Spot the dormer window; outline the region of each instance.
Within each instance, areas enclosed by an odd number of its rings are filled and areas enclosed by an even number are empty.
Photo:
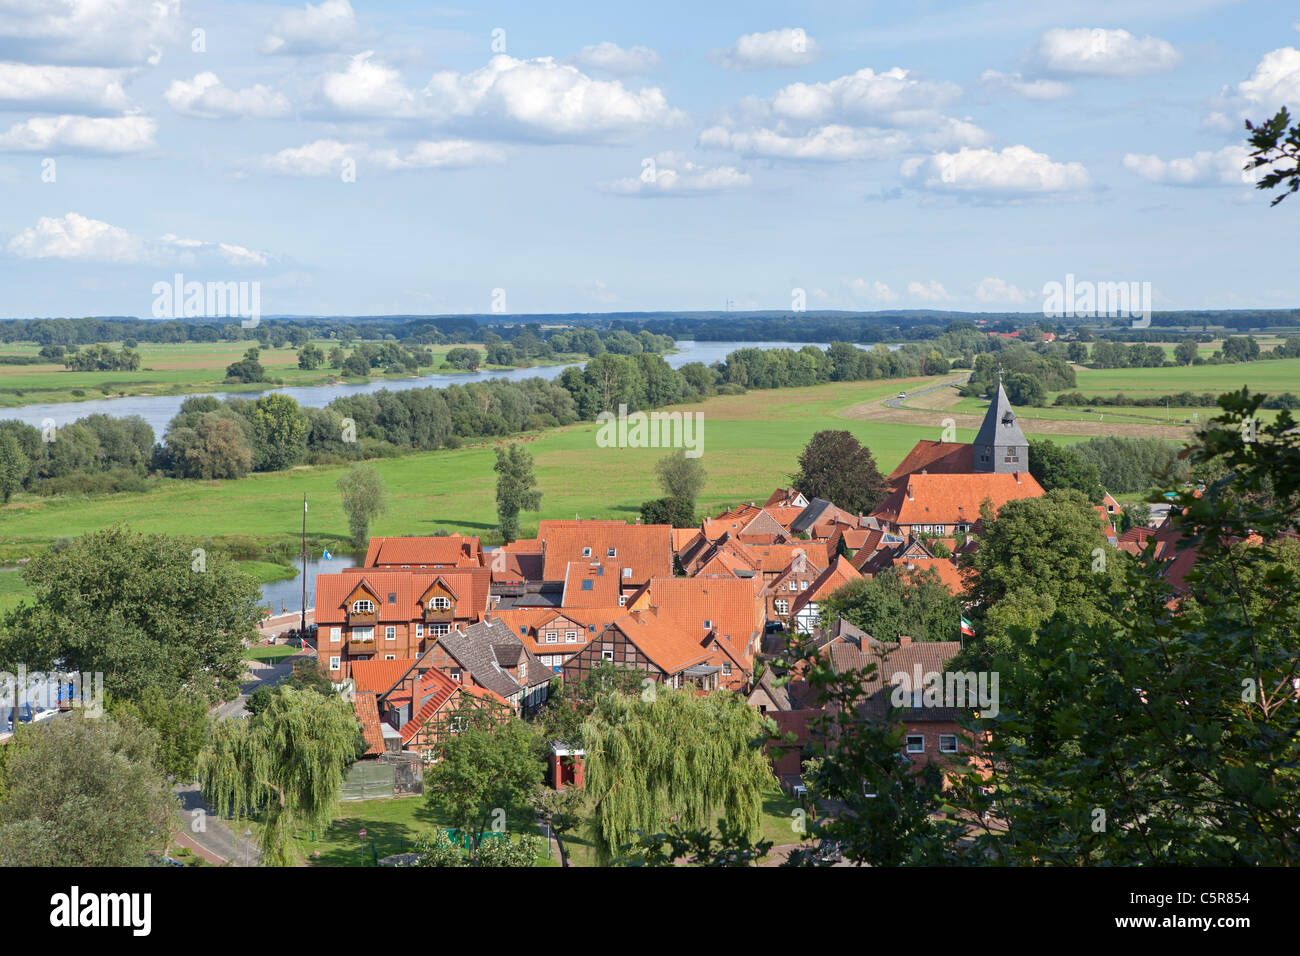
[[[612,559],[617,556],[617,552],[616,548],[612,547],[607,550],[607,557]]]
[[[592,549],[589,547],[584,547],[582,550],[582,557],[587,558],[592,557]]]
[[[630,567],[622,568],[622,577],[626,579],[630,579],[632,575],[632,570]]]
[[[370,614],[375,612],[375,604],[371,601],[367,599],[361,599],[354,602],[352,609],[354,614]]]
[[[706,619],[703,623],[704,629],[711,629],[712,625],[711,621]]]
[[[430,600],[429,605],[430,609],[435,610],[446,610],[450,609],[451,603],[449,598],[442,596],[436,596]]]

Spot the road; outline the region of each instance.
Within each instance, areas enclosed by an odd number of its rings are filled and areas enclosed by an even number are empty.
[[[174,790],[182,808],[182,829],[177,835],[178,842],[189,847],[211,862],[220,863],[230,862],[234,865],[257,865],[261,854],[248,837],[241,835],[237,840],[235,832],[207,806],[196,783],[177,785]],[[292,673],[293,661],[312,656],[310,651],[305,654],[299,653],[275,663],[249,662],[249,681],[241,685],[238,697],[217,707],[213,714],[217,720],[247,718],[246,704],[249,696],[261,686],[279,683]]]
[[[902,408],[905,401],[948,387],[964,383],[969,377],[969,373],[962,376],[907,393],[903,395],[885,399],[883,403],[887,408]]]

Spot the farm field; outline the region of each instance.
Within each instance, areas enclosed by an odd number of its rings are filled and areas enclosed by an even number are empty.
[[[258,345],[255,341],[207,343],[139,343],[142,369],[133,372],[115,371],[91,372],[72,371],[57,363],[30,365],[0,365],[0,408],[33,404],[92,399],[107,395],[170,395],[217,390],[233,392],[266,390],[267,383],[225,384],[225,368],[242,357],[248,348]],[[291,387],[322,385],[337,381],[360,381],[354,377],[343,376],[339,370],[325,367],[310,371],[298,368],[298,351],[288,347],[260,349],[259,359],[269,377]],[[460,370],[440,368],[448,351],[456,346],[430,346],[434,359],[433,369],[424,368],[423,373],[457,374]],[[0,345],[0,355],[37,356],[40,346],[27,343]],[[586,356],[561,356],[546,364],[567,364],[585,360]],[[322,339],[314,343],[326,353],[338,343]],[[376,369],[370,378],[388,378]],[[119,341],[110,345],[115,349],[122,347]],[[485,370],[503,367],[484,365]]]
[[[1286,391],[1300,392],[1300,359],[1282,359],[1233,364],[1159,368],[1101,369],[1076,368],[1077,390],[1087,395],[1124,393],[1138,396],[1159,395],[1188,391],[1196,393],[1232,391],[1246,385],[1254,392],[1278,393]]]

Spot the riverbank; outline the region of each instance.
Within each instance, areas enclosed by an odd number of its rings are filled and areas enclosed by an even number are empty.
[[[377,369],[367,377],[345,375],[338,369],[326,366],[310,370],[298,368],[298,350],[291,348],[260,348],[255,340],[235,342],[203,343],[140,343],[135,348],[141,355],[141,368],[135,371],[74,371],[55,361],[29,365],[0,365],[0,411],[32,405],[56,405],[102,399],[184,396],[217,392],[228,394],[260,393],[272,389],[363,385],[374,382],[400,383],[440,375],[454,378],[578,364],[588,360],[586,353],[564,353],[522,365],[481,365],[475,371],[447,366],[446,353],[454,348],[473,348],[482,355],[484,348],[477,344],[428,346],[434,360],[417,374],[387,372]],[[259,347],[259,361],[267,371],[268,381],[257,383],[226,382],[225,368],[242,358],[249,347]],[[7,343],[0,346],[0,356],[37,357],[41,347],[32,343]],[[339,343],[320,339],[312,343],[326,353]],[[121,349],[122,342],[109,343],[113,349]]]

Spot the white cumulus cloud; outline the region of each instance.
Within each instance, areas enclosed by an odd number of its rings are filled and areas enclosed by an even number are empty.
[[[986,88],[1009,93],[1028,100],[1045,101],[1058,99],[1071,95],[1073,91],[1070,85],[1060,81],[1041,78],[1025,78],[1019,73],[1004,73],[989,69],[981,75],[981,81]]]
[[[290,105],[287,97],[259,83],[242,90],[232,90],[224,86],[214,72],[198,73],[191,81],[176,80],[164,92],[164,98],[174,110],[187,115],[210,119],[235,118],[249,118],[266,119],[283,117],[289,113]]]
[[[740,36],[731,50],[715,52],[714,59],[722,65],[730,69],[744,71],[791,68],[805,65],[814,61],[822,54],[818,45],[802,28],[785,28]]]
[[[467,73],[444,71],[435,74],[423,90],[408,89],[397,71],[373,60],[370,50],[354,57],[345,72],[326,75],[321,89],[328,103],[339,112],[354,118],[423,118],[432,123],[487,130],[495,137],[565,142],[619,138],[629,134],[683,122],[685,114],[670,107],[659,88],[629,89],[617,80],[597,80],[550,57],[522,60],[503,55],[494,56],[483,68]]]
[[[127,71],[121,69],[26,64],[11,62],[0,62],[0,107],[61,111],[72,110],[117,112],[131,105],[122,85]]]
[[[154,240],[144,239],[120,227],[72,212],[60,217],[41,217],[34,226],[22,230],[10,240],[6,247],[9,254],[26,259],[53,259],[125,265],[181,265],[199,263],[219,263],[241,268],[264,267],[272,261],[270,254],[229,243],[204,241],[168,234]]]
[[[901,170],[904,177],[918,187],[941,192],[1003,196],[1055,194],[1075,192],[1091,187],[1091,176],[1083,164],[1054,162],[1048,155],[1036,152],[1024,145],[1008,146],[1000,151],[964,148],[955,153],[941,152],[927,157],[904,160]]]
[[[265,171],[283,175],[304,177],[341,176],[346,161],[351,161],[354,171],[360,176],[367,167],[389,171],[468,167],[502,162],[505,158],[504,151],[493,145],[463,140],[421,141],[404,151],[393,149],[373,149],[364,143],[347,143],[331,139],[323,139],[297,147],[288,148],[261,158],[257,165]]]
[[[1150,182],[1182,186],[1227,185],[1232,186],[1253,185],[1262,171],[1245,171],[1244,167],[1250,152],[1245,146],[1226,146],[1218,151],[1200,151],[1189,157],[1164,160],[1155,155],[1128,153],[1123,160],[1124,167]]]
[[[336,50],[357,35],[357,23],[355,14],[348,0],[325,0],[317,5],[306,4],[304,9],[285,11],[276,21],[261,47],[262,52],[270,54],[312,54]]]
[[[928,302],[948,301],[951,297],[942,284],[935,280],[931,280],[927,283],[916,281],[910,282],[907,287],[907,294],[915,299]]]
[[[157,62],[164,46],[178,38],[181,29],[180,0],[0,0],[0,58],[39,64],[122,66]]]
[[[1272,117],[1282,106],[1289,106],[1294,112],[1300,103],[1300,50],[1293,47],[1283,47],[1269,52],[1262,57],[1249,78],[1231,87],[1224,87],[1213,103],[1215,110],[1207,119],[1208,125],[1234,132],[1240,132],[1242,119],[1261,120]]]
[[[1030,294],[1000,278],[989,277],[981,280],[976,289],[975,296],[980,302],[990,303],[1024,304],[1030,300]]]
[[[732,131],[720,126],[703,130],[698,139],[700,147],[731,150],[742,156],[820,161],[840,161],[896,157],[912,147],[912,139],[905,132],[868,127],[853,127],[840,124],[832,124],[813,128],[803,134],[793,134],[766,128]]]
[[[654,50],[644,46],[636,46],[624,48],[610,41],[606,41],[599,44],[583,47],[574,58],[575,62],[584,67],[621,75],[638,75],[648,73],[662,64],[659,54]]]
[[[1046,70],[1059,74],[1125,77],[1157,73],[1171,69],[1181,61],[1181,55],[1166,41],[1152,36],[1138,37],[1122,29],[1083,28],[1073,29],[1056,28],[1044,33],[1035,52],[1035,60]]]
[[[95,153],[118,154],[136,152],[155,146],[156,122],[149,117],[137,115],[117,117],[94,117],[61,115],[50,117],[36,117],[17,123],[0,136],[0,151],[70,153]]]
[[[855,296],[864,297],[877,302],[893,302],[899,299],[899,294],[891,289],[889,285],[879,280],[868,281],[861,278],[856,278],[845,282],[849,289]]]
[[[767,105],[773,114],[786,119],[813,122],[833,120],[850,121],[873,121],[902,126],[925,124],[938,118],[938,110],[961,96],[961,88],[955,83],[923,79],[907,69],[894,68],[878,73],[868,67],[827,82],[790,84],[773,96]]]

